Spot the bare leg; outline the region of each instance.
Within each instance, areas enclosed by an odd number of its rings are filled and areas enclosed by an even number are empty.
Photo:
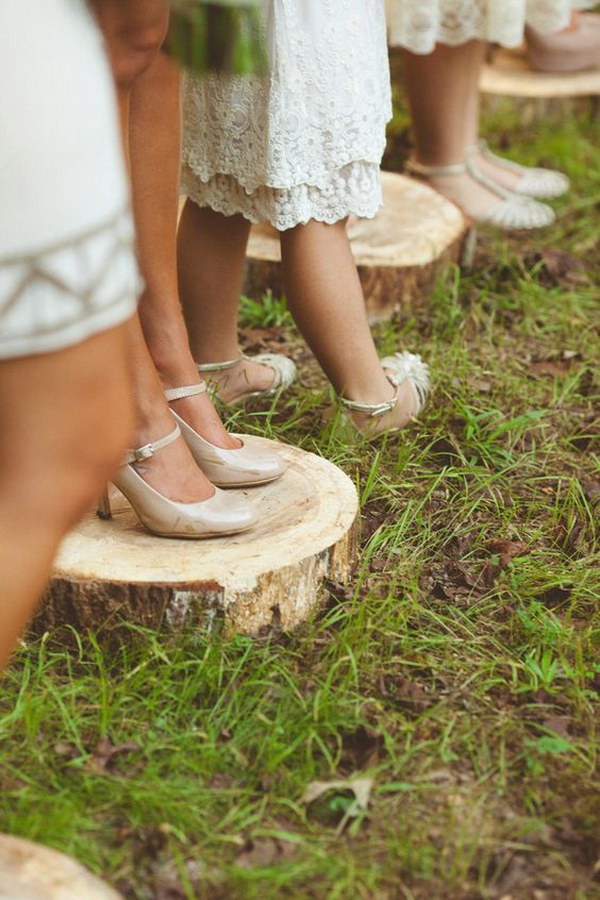
[[[467,152],[480,172],[502,188],[510,191],[516,189],[522,175],[498,164],[476,150],[479,128],[479,78],[487,44],[481,41],[471,41],[456,48],[438,44],[433,53],[425,56],[406,53],[406,81],[413,122],[416,148],[416,161],[426,166],[443,166],[464,162]],[[476,219],[486,218],[500,198],[467,175],[436,175],[427,179],[435,188],[462,208],[464,212]]]
[[[354,400],[366,403],[380,403],[392,398],[394,390],[381,367],[366,317],[364,299],[343,222],[332,226],[312,222],[281,234],[281,240],[286,292],[292,315],[325,372],[338,392]],[[248,226],[242,217],[225,218],[188,201],[181,220],[179,239],[180,287],[193,353],[199,361],[210,362],[235,358],[238,352],[237,335],[237,307],[241,285]],[[246,362],[243,377],[228,371],[220,385],[220,391],[228,399],[247,389],[248,382],[256,389],[270,384],[271,375],[266,367]],[[394,415],[397,422],[414,409],[412,390],[403,385]],[[260,385],[261,368],[267,383]]]
[[[390,398],[394,392],[381,367],[367,319],[363,294],[345,228],[345,220],[333,225],[312,221],[281,233],[283,272],[287,300],[295,321],[317,359],[338,393],[360,402],[377,403]]]
[[[281,233],[283,273],[288,304],[297,325],[338,394],[361,403],[376,404],[392,399],[395,391],[381,365],[367,319],[362,289],[343,220],[333,225],[313,221]],[[394,410],[378,421],[376,430],[392,426],[402,427],[408,423],[415,408],[414,394],[409,384],[405,381],[399,388],[398,401]],[[364,424],[364,416],[356,415],[357,420]]]
[[[477,140],[479,120],[478,82],[487,44],[482,41],[471,41],[455,48],[439,43],[431,54],[421,55],[405,52],[406,83],[411,111],[417,159],[423,164],[435,166],[463,162],[465,149]]]
[[[114,471],[130,438],[132,419],[127,358],[127,326],[121,326],[93,337],[81,344],[59,352],[0,363],[0,415],[4,424],[0,434],[0,569],[2,580],[0,595],[0,669],[5,662],[18,636],[31,616],[49,575],[51,564],[60,540],[93,503]]]
[[[479,127],[479,78],[487,44],[482,41],[472,41],[456,47],[438,44],[432,54],[418,55],[406,51],[406,82],[412,118],[417,161],[427,166],[444,166],[463,162],[467,150],[476,144]],[[466,213],[477,218],[484,217],[489,210],[499,202],[499,198],[466,174],[462,175],[438,176],[427,179],[438,191],[461,207]]]
[[[199,377],[190,349],[179,298],[176,245],[180,154],[180,72],[163,54],[159,54],[146,72],[136,81],[131,98],[130,145],[133,194],[139,244],[140,261],[146,284],[140,303],[140,318],[146,343],[165,389],[198,383]],[[208,395],[204,394],[176,401],[171,405],[196,431],[218,446],[236,448],[240,443],[227,433]]]
[[[126,155],[131,161],[131,112],[133,91],[139,80],[156,61],[168,27],[168,10],[163,0],[92,0],[97,17],[106,39],[116,82]],[[137,416],[134,444],[138,446],[163,436],[173,429],[174,423],[163,393],[163,387],[143,337],[139,322],[136,320],[131,329],[131,353],[134,377],[134,391]],[[202,500],[212,495],[213,487],[196,465],[183,439],[179,439],[151,459],[135,465],[145,480],[170,499],[185,502]],[[152,255],[143,245],[146,234],[144,216],[146,209],[143,200],[140,210],[135,190],[140,188],[139,181],[134,186],[134,209],[136,228],[141,236],[139,249],[142,265]]]
[[[237,329],[238,306],[242,282],[246,249],[250,225],[241,215],[225,217],[209,209],[201,208],[188,199],[181,216],[178,241],[179,285],[193,358],[198,362],[209,363],[235,359],[240,354]],[[232,401],[248,390],[249,385],[255,390],[268,389],[273,382],[273,369],[243,359],[237,366],[210,377],[218,382],[221,397],[227,401]]]

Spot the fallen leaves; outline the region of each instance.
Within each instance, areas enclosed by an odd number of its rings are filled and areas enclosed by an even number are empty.
[[[588,285],[590,280],[583,262],[580,258],[568,252],[554,248],[548,248],[543,250],[527,253],[523,259],[523,263],[526,269],[535,269],[538,281],[545,287],[579,287]]]
[[[338,820],[336,832],[339,834],[343,831],[350,819],[358,817],[367,810],[373,784],[373,779],[369,777],[352,777],[352,778],[328,781],[313,781],[308,784],[301,801],[305,806],[313,808],[314,817],[323,822]],[[318,801],[322,801],[318,807]]]
[[[511,561],[516,557],[525,555],[531,551],[526,543],[516,540],[494,538],[487,542],[487,546],[490,551],[499,556],[499,568],[506,568]]]
[[[116,773],[116,765],[119,758],[141,751],[140,745],[134,741],[129,741],[113,744],[105,734],[99,740],[92,751],[87,756],[83,756],[78,746],[71,741],[59,740],[53,746],[53,750],[56,756],[69,763],[79,763],[85,771],[97,775],[117,774],[123,777],[130,777],[139,772],[139,765],[134,766],[131,771],[127,772],[120,771]]]
[[[296,845],[290,841],[274,837],[260,837],[248,839],[236,857],[235,863],[239,868],[248,869],[271,866],[290,859],[296,851]]]
[[[85,768],[89,771],[95,774],[103,775],[111,772],[114,768],[117,758],[124,755],[140,751],[141,747],[136,741],[129,741],[113,745],[107,736],[103,736],[97,744],[93,753],[87,762]]]

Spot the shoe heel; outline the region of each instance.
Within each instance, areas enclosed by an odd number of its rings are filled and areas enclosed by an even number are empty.
[[[107,487],[98,501],[96,513],[99,518],[103,520],[112,520],[112,513],[108,490]]]

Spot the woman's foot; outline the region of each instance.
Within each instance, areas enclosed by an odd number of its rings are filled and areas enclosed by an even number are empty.
[[[155,473],[148,464],[181,439],[181,430],[177,424],[169,433],[128,451],[126,457],[113,478],[113,483],[127,499],[144,527],[157,536],[182,539],[201,539],[213,537],[222,537],[246,531],[257,521],[257,515],[248,502],[241,497],[229,497],[222,491],[212,485],[209,496],[198,500],[177,501],[166,495],[163,488],[158,490],[151,482]],[[110,496],[107,490],[99,503],[97,513],[101,519],[112,519]]]
[[[176,502],[191,503],[206,500],[214,494],[214,487],[196,464],[182,436],[150,458],[138,461],[133,464],[137,473],[148,484],[165,497]],[[137,429],[134,439],[134,447],[141,447],[173,431],[175,422],[165,401],[164,408],[155,411],[151,421],[147,421]]]
[[[405,352],[381,359],[381,363],[389,383],[389,388],[380,403],[367,403],[341,398],[341,402],[356,429],[366,438],[371,439],[400,430],[410,424],[415,419],[425,406],[429,391],[429,369],[419,355]]]
[[[224,448],[207,440],[185,421],[174,409],[173,415],[196,463],[213,485],[220,487],[249,487],[266,484],[281,477],[285,470],[285,465],[281,457],[269,448],[246,438],[236,442],[238,446]],[[206,394],[207,388],[205,381],[165,390],[166,399],[172,406],[182,400]]]
[[[413,160],[408,162],[406,168],[411,175],[424,181],[460,208],[467,218],[478,224],[495,226],[504,230],[530,229],[544,227],[552,223],[556,217],[550,207],[531,198],[512,193],[480,170],[474,159],[469,156],[464,163],[436,166],[427,166]]]
[[[244,355],[223,362],[199,364],[197,369],[204,377],[213,393],[225,404],[234,405],[252,397],[273,395],[277,390],[290,386],[296,378],[296,368],[292,360],[281,354],[272,354],[264,353],[252,358]]]
[[[546,168],[524,166],[499,156],[492,152],[484,140],[480,140],[469,152],[469,156],[483,176],[490,179],[507,191],[538,199],[551,199],[563,195],[569,188],[569,179],[561,172]]]
[[[240,441],[228,433],[220,418],[208,393],[205,391],[197,394],[170,401],[171,408],[195,431],[208,442],[222,449],[238,449],[241,445]]]

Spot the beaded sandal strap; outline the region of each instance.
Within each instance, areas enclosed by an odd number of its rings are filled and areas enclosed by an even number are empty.
[[[128,451],[122,464],[125,465],[148,459],[154,456],[156,452],[164,448],[174,442],[182,434],[178,425],[168,435],[155,441],[150,442],[140,447]]]
[[[456,175],[465,174],[467,167],[466,163],[459,163],[440,166],[427,166],[420,163],[415,160],[409,159],[405,165],[405,169],[411,173],[425,178],[448,175]]]
[[[198,395],[207,391],[207,386],[205,382],[201,380],[198,384],[165,390],[165,396],[168,402],[193,396]]]
[[[350,400],[346,398],[340,397],[339,399],[342,405],[347,409],[361,412],[368,413],[370,418],[378,418],[393,410],[398,402],[399,393],[399,389],[396,385],[396,390],[394,396],[391,400],[378,404],[368,404]]]
[[[200,372],[217,372],[226,370],[232,368],[240,363],[244,359],[243,354],[241,354],[234,359],[233,359],[220,362],[207,364],[197,364],[197,370]]]

